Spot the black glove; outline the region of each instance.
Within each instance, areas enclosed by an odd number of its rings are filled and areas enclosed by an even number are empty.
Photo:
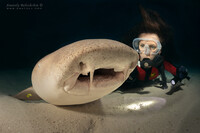
[[[164,83],[163,80],[160,84],[162,89],[167,89],[168,87],[165,81]]]
[[[188,71],[186,67],[182,66],[181,66],[177,69],[177,73],[176,76],[180,81],[186,78],[188,78]]]

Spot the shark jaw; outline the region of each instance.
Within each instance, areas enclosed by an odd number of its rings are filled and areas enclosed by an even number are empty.
[[[77,95],[86,95],[88,94],[90,90],[98,89],[102,89],[107,87],[113,84],[117,84],[121,83],[125,81],[128,73],[128,69],[120,71],[116,69],[112,68],[101,68],[99,69],[93,70],[85,74],[76,73],[64,82],[64,91],[70,94]]]

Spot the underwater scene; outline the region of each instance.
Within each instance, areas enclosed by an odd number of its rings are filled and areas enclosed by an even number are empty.
[[[130,0],[112,0],[78,1],[63,0],[55,2],[51,0],[47,1],[27,1],[19,0],[17,1],[3,0],[0,3],[1,28],[0,33],[1,37],[0,62],[0,133],[93,133],[197,133],[200,129],[200,96],[200,85],[199,38],[198,33],[200,16],[198,7],[199,1],[194,0],[190,1],[166,1],[152,0],[148,1]]]

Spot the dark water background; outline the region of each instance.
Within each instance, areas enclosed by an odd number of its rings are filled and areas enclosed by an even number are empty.
[[[120,41],[125,34],[137,23],[141,20],[141,19],[138,9],[139,0],[91,0],[93,1],[85,0],[77,0],[73,1],[67,0],[61,0],[57,1],[49,0],[32,0],[34,1],[26,0],[17,0],[13,1],[9,0],[0,0],[0,69],[30,68],[34,66],[37,61],[46,55],[65,45],[82,39],[99,38],[106,38]],[[200,2],[197,0],[170,0],[147,0],[149,1],[141,0],[139,1],[145,8],[149,8],[157,11],[164,20],[170,25],[171,25],[174,31],[175,44],[174,48],[178,59],[175,64],[182,64],[188,67],[194,67],[199,68],[200,63],[199,59],[200,47],[199,38],[200,10],[199,6]],[[39,4],[41,9],[13,9],[6,9],[12,4]]]

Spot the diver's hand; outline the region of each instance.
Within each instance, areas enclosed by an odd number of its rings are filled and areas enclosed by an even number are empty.
[[[161,82],[160,84],[162,89],[167,89],[168,87],[166,82]]]
[[[186,67],[182,66],[180,66],[177,70],[177,76],[176,74],[177,77],[180,81],[188,77],[188,71]]]

